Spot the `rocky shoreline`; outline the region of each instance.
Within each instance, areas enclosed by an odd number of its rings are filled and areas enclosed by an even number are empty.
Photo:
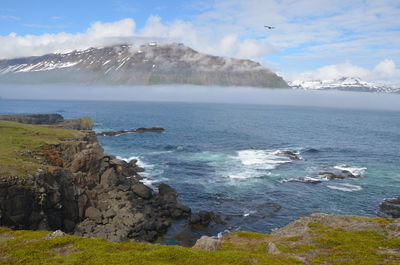
[[[140,174],[144,169],[137,166],[136,161],[126,162],[104,152],[91,128],[87,128],[79,137],[64,140],[58,143],[42,146],[40,150],[31,150],[25,155],[44,159],[40,163],[40,169],[27,176],[0,177],[0,225],[18,229],[43,230],[61,230],[68,233],[86,237],[98,237],[117,242],[126,240],[149,241],[154,241],[168,230],[173,220],[183,219],[194,220],[190,208],[178,202],[178,194],[175,189],[165,184],[157,184],[157,193],[142,183]],[[55,116],[19,115],[13,119],[23,123],[50,123],[58,128],[70,123]],[[210,213],[205,223],[218,219],[215,215]],[[13,120],[9,114],[6,120]]]
[[[0,176],[0,226],[6,226],[15,229],[44,230],[61,230],[67,233],[85,237],[99,237],[115,242],[128,240],[153,242],[166,233],[174,220],[183,220],[193,229],[213,223],[225,224],[224,220],[212,212],[204,211],[194,215],[189,207],[179,203],[177,191],[164,183],[156,185],[157,192],[143,184],[140,174],[144,169],[139,167],[136,160],[126,162],[104,152],[100,146],[95,133],[92,129],[93,122],[87,118],[64,120],[62,116],[57,114],[19,115],[0,115],[0,120],[8,121],[0,127],[13,126],[14,122],[43,125],[54,133],[61,128],[79,128],[79,136],[64,139],[55,143],[42,145],[36,150],[28,150],[18,155],[37,162],[39,169],[24,175]],[[399,199],[386,199],[380,206],[381,213],[385,217],[399,218],[400,214]],[[319,173],[327,178],[352,178],[358,177],[344,170],[330,171]],[[286,151],[281,153],[294,161],[302,158],[295,153]],[[36,132],[28,132],[32,137],[41,136]]]

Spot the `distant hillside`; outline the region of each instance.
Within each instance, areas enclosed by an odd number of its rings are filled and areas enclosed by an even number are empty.
[[[187,84],[225,86],[246,86],[280,88],[288,88],[287,83],[279,76],[254,61],[228,58],[203,54],[181,44],[158,44],[154,42],[137,46],[124,44],[101,48],[92,48],[82,51],[75,51],[64,54],[51,54],[35,57],[30,57],[6,60],[0,60],[0,83],[17,84],[39,84],[72,83],[118,85],[144,85],[167,84]]]
[[[343,77],[338,79],[328,80],[312,80],[308,81],[296,80],[288,84],[294,89],[313,90],[341,90],[346,91],[369,92],[397,93],[400,93],[400,86],[392,86],[370,82],[363,81],[359,78],[355,77]]]

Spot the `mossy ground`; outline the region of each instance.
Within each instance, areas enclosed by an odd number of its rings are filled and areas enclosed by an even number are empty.
[[[28,152],[42,152],[43,146],[57,143],[64,139],[77,137],[82,135],[82,133],[78,131],[52,128],[44,126],[23,124],[5,121],[0,121],[0,177],[20,176],[23,177],[39,168],[41,160],[39,156],[27,155]]]
[[[145,265],[172,264],[176,265],[197,264],[228,264],[232,265],[241,264],[280,264],[284,265],[297,264],[344,264],[348,265],[391,264],[400,264],[400,239],[395,237],[388,237],[384,230],[368,231],[348,231],[314,223],[309,225],[310,231],[302,236],[290,237],[277,237],[263,234],[244,232],[233,233],[224,237],[222,248],[217,251],[208,251],[178,246],[172,246],[134,242],[112,243],[102,239],[93,239],[67,235],[50,239],[43,239],[50,232],[44,231],[14,231],[7,228],[0,228],[0,264],[126,264]],[[274,243],[282,254],[268,254],[266,250],[270,242]]]
[[[42,238],[50,232],[42,231],[14,231],[4,228],[0,229],[0,264],[117,264],[153,265],[164,264],[174,264],[178,265],[199,264],[205,265],[212,264],[228,264],[232,265],[263,264],[301,264],[300,262],[290,257],[277,257],[265,254],[265,252],[260,249],[242,251],[225,246],[220,250],[213,252],[178,246],[172,246],[133,242],[112,243],[102,239],[92,239],[73,236],[63,236],[45,240]]]

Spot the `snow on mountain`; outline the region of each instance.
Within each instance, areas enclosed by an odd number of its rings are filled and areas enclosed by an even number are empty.
[[[400,86],[395,86],[364,81],[357,77],[343,77],[338,79],[328,80],[312,80],[306,81],[300,80],[296,80],[288,83],[293,89],[310,90],[337,90],[352,91],[371,92],[394,93],[400,93]]]

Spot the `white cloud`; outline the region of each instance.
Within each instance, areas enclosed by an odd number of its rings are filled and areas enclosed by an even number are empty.
[[[313,65],[330,65],[308,72],[314,76],[324,76],[355,75],[368,78],[372,76],[384,80],[396,80],[399,74],[394,62],[400,62],[400,19],[400,7],[397,0],[381,0],[377,1],[357,0],[204,0],[196,2],[198,9],[192,7],[194,12],[187,20],[178,19],[167,21],[156,15],[150,16],[142,28],[137,29],[134,19],[126,19],[109,23],[95,22],[84,32],[74,34],[66,33],[21,36],[17,35],[0,36],[0,58],[36,55],[52,52],[64,52],[96,46],[110,45],[127,38],[148,38],[156,40],[164,39],[168,41],[181,42],[201,52],[218,55],[254,59],[266,65],[271,65],[284,71],[304,69],[309,61]],[[276,26],[274,30],[265,30],[264,25]],[[269,54],[280,54],[273,57],[274,61],[269,61]],[[376,65],[375,69],[367,69],[364,65]],[[350,63],[339,63],[349,61],[364,67],[357,66]],[[391,60],[381,61],[384,57]],[[121,1],[115,1],[120,6]]]
[[[121,42],[121,39],[128,37],[134,36],[134,33],[136,24],[134,20],[130,19],[124,19],[119,21],[108,23],[96,22],[91,25],[86,32],[73,34],[63,32],[55,34],[31,35],[18,36],[15,32],[5,36],[0,36],[0,59],[9,58],[13,58],[27,56],[42,55],[48,53],[68,52],[74,50],[85,49],[91,47],[96,47],[115,44]]]

